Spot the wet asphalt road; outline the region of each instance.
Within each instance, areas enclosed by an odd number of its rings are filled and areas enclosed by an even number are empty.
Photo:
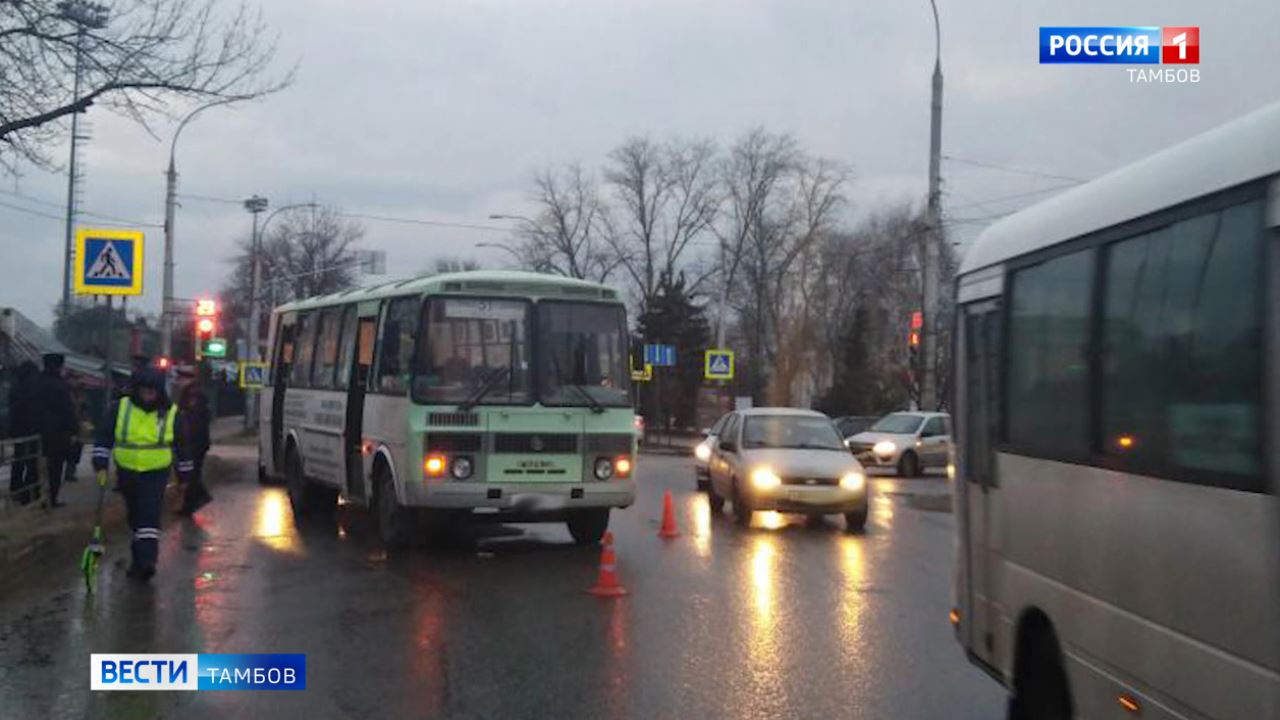
[[[916,509],[907,494],[946,492],[944,480],[875,479],[871,518],[865,535],[846,535],[839,517],[816,526],[797,516],[758,513],[753,528],[740,530],[726,516],[712,517],[704,496],[693,491],[691,463],[683,458],[647,454],[639,460],[637,505],[614,513],[612,524],[626,599],[605,601],[583,592],[595,579],[599,550],[574,546],[562,525],[502,526],[478,530],[443,547],[389,556],[378,548],[363,512],[343,508],[334,524],[297,531],[282,487],[261,488],[252,478],[253,448],[229,446],[215,450],[233,461],[238,472],[214,481],[217,500],[193,522],[166,521],[159,576],[146,588],[124,578],[125,532],[114,533],[97,599],[86,599],[73,557],[20,590],[9,585],[0,599],[0,714],[6,718],[564,718],[994,718],[1002,716],[1003,696],[995,683],[965,661],[947,622],[953,547],[951,514]],[[308,656],[306,692],[89,692],[90,652],[303,652]],[[673,490],[682,537],[665,542],[656,536],[664,489]]]

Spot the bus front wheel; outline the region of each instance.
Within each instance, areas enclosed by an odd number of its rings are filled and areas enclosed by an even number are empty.
[[[409,544],[412,538],[414,519],[411,511],[401,506],[395,494],[394,481],[385,466],[380,466],[377,474],[375,488],[375,517],[379,538],[387,549],[395,549],[402,548]]]
[[[609,508],[601,509],[579,510],[572,511],[566,522],[568,529],[576,544],[583,545],[589,545],[599,543],[608,527],[610,512]]]

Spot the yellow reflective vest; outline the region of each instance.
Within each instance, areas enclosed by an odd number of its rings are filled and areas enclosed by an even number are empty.
[[[117,466],[126,470],[141,472],[165,469],[172,464],[172,447],[174,439],[174,427],[177,409],[172,403],[163,416],[154,410],[149,412],[135,406],[127,396],[120,400],[115,426],[113,456]]]

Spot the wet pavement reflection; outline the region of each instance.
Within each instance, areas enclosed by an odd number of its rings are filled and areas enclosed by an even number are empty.
[[[791,514],[758,512],[750,528],[738,528],[693,488],[692,465],[683,457],[643,456],[638,466],[639,501],[613,517],[620,578],[631,594],[617,601],[587,595],[597,570],[599,548],[574,546],[562,525],[480,525],[450,534],[430,547],[389,554],[378,546],[365,511],[344,505],[331,521],[295,526],[284,488],[257,485],[250,456],[233,456],[240,474],[212,480],[217,501],[192,521],[171,521],[163,536],[160,575],[146,588],[123,577],[124,537],[112,536],[98,598],[85,598],[72,558],[0,598],[0,715],[7,717],[201,718],[228,717],[707,718],[988,718],[1000,715],[1000,689],[965,662],[948,625],[953,527],[949,514],[917,511],[902,500],[910,492],[946,492],[945,480],[873,479],[872,513],[866,534],[848,534],[837,515],[816,522]],[[89,652],[306,652],[308,690],[301,693],[92,693],[87,690]],[[657,538],[663,490],[673,491],[681,538]]]

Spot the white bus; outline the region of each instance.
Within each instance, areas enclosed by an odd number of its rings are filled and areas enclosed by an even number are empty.
[[[1277,502],[1280,431],[1280,110],[1278,103],[1004,219],[987,230],[964,259],[957,282],[955,421],[958,432],[954,483],[958,542],[953,623],[968,657],[1011,691],[1010,718],[1280,718],[1280,513]]]
[[[564,521],[578,543],[598,542],[608,524],[610,509],[633,504],[635,439],[629,382],[629,336],[624,307],[614,289],[584,281],[519,272],[468,272],[407,280],[289,303],[274,310],[271,323],[269,387],[263,388],[260,405],[259,465],[261,479],[284,478],[296,517],[330,511],[340,495],[349,503],[371,507],[383,542],[392,547],[409,542],[424,524],[480,514],[512,522]]]

